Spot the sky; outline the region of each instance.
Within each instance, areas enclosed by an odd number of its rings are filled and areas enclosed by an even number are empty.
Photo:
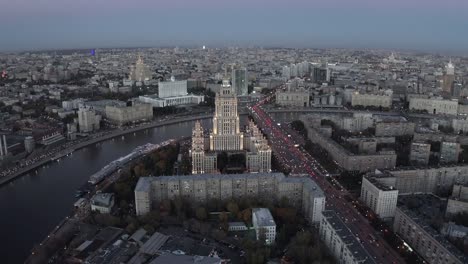
[[[11,51],[53,49],[124,47],[191,46],[244,46],[334,48],[375,48],[468,53],[468,0],[274,0],[73,0],[0,0],[0,51]]]

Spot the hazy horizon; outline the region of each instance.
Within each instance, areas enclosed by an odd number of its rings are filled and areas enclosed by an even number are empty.
[[[295,48],[332,48],[410,50],[426,52],[459,53],[468,54],[468,18],[466,14],[468,10],[468,1],[458,0],[449,0],[442,2],[433,0],[395,1],[348,0],[332,0],[325,3],[316,1],[296,0],[289,1],[269,0],[259,0],[255,1],[239,0],[233,2],[209,0],[190,1],[184,0],[160,1],[138,0],[132,2],[121,0],[81,1],[59,0],[46,0],[39,2],[31,0],[18,0],[4,3],[0,12],[0,30],[2,37],[0,44],[0,52],[39,50],[98,48],[178,46],[255,46]]]

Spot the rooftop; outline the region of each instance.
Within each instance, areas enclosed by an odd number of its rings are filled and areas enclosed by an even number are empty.
[[[443,210],[446,206],[446,202],[431,194],[419,194],[415,195],[403,195],[398,198],[398,209],[406,215],[428,234],[441,244],[445,248],[458,258],[468,264],[468,258],[435,229],[431,226],[430,221],[431,219],[439,214],[443,214]],[[408,207],[409,203],[416,203],[416,206]]]
[[[212,257],[200,256],[177,255],[176,254],[168,253],[167,253],[156,258],[151,262],[148,264],[165,264],[169,263],[188,264],[216,264],[221,263],[221,259]]]
[[[276,226],[276,224],[268,208],[253,208],[252,211],[252,218],[256,218],[257,222],[257,225],[261,227],[264,226]]]
[[[97,193],[99,194],[95,194],[91,199],[91,204],[97,206],[103,206],[108,207],[112,205],[112,202],[114,198],[114,194],[110,193]]]
[[[363,177],[367,180],[377,188],[380,190],[385,191],[397,191],[397,189],[392,186],[388,186],[378,181],[378,178],[382,178],[393,177],[385,174],[375,175],[377,174],[368,174]]]
[[[330,210],[323,211],[323,215],[327,220],[328,223],[333,226],[334,230],[340,238],[346,245],[349,250],[357,261],[357,262],[365,264],[368,263],[373,263],[371,256],[369,256],[362,246],[348,228],[341,220],[334,211]]]

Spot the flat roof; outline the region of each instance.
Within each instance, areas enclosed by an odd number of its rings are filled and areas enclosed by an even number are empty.
[[[186,264],[217,264],[221,263],[221,259],[212,257],[200,256],[177,255],[175,255],[177,254],[167,253],[156,258],[148,264],[165,264],[169,263]]]
[[[168,240],[169,236],[167,236],[161,233],[157,232],[156,232],[141,246],[140,251],[141,252],[152,255],[156,254],[161,247]]]
[[[369,256],[362,246],[357,240],[356,238],[351,232],[346,225],[337,215],[335,211],[331,210],[326,210],[321,213],[333,227],[333,228],[336,233],[346,245],[349,250],[355,259],[361,263],[374,263],[370,255]]]
[[[257,220],[257,225],[260,226],[276,226],[276,224],[271,214],[269,209],[265,208],[252,208],[252,219],[254,216]]]

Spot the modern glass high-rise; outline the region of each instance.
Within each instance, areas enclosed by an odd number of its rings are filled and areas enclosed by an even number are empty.
[[[248,86],[247,69],[245,68],[233,68],[232,71],[232,86],[237,95],[247,95],[248,93]]]

